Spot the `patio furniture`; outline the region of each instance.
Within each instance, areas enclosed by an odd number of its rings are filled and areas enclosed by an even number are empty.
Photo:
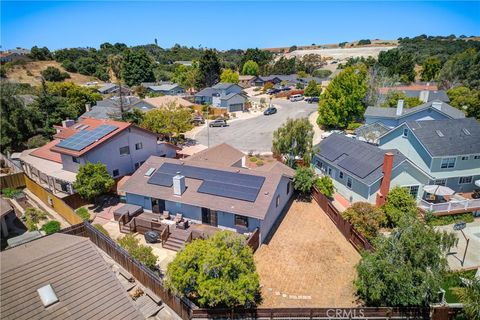
[[[423,189],[424,191],[430,194],[433,194],[439,196],[450,196],[454,194],[456,192],[455,191],[448,187],[439,185],[427,185],[423,187]]]
[[[160,236],[159,232],[155,231],[146,231],[144,235],[146,243],[157,243],[160,237]]]
[[[184,220],[177,223],[177,228],[184,230],[186,230],[189,226],[189,222],[188,220]]]
[[[177,224],[183,220],[183,214],[177,213],[174,219],[174,220]]]
[[[170,219],[170,215],[169,211],[165,210],[164,209],[162,216],[160,216],[164,219],[168,220]]]
[[[165,226],[161,222],[165,220],[161,220],[158,214],[144,212],[134,218],[135,224],[135,231],[141,234],[143,234],[148,231],[158,231],[160,234],[165,228]]]
[[[162,220],[161,223],[167,225],[172,226],[176,225],[176,222],[172,220]]]
[[[142,213],[143,212],[143,208],[141,206],[129,204],[125,204],[113,211],[114,220],[117,221],[125,214],[127,217],[125,223],[129,222],[132,218]]]

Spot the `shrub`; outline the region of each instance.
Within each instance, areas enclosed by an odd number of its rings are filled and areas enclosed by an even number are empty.
[[[110,235],[108,231],[101,225],[97,223],[95,224],[93,224],[94,229],[95,228],[104,235],[108,237],[110,237]]]
[[[76,176],[76,180],[74,183],[74,187],[81,197],[85,199],[92,199],[102,194],[107,192],[111,189],[115,182],[108,172],[106,165],[99,162],[95,164],[93,163],[88,163],[81,165],[78,172]]]
[[[55,233],[61,230],[61,226],[59,221],[53,220],[51,220],[42,226],[41,230],[44,231],[47,235],[50,234]]]
[[[27,228],[30,231],[38,230],[37,224],[42,220],[46,220],[47,218],[47,213],[40,209],[32,207],[28,207],[30,208],[27,208],[24,214],[24,218],[26,222]]]
[[[46,81],[56,82],[60,82],[70,77],[69,73],[63,72],[57,68],[50,66],[41,72],[41,74]]]
[[[257,162],[258,159],[254,156],[253,156],[248,159],[252,162]]]
[[[9,188],[6,188],[2,189],[1,193],[2,193],[4,197],[9,198],[13,198],[17,195],[21,193],[22,191],[18,189],[7,187]]]
[[[331,178],[327,176],[323,176],[318,179],[315,184],[319,191],[327,197],[331,199],[334,193],[334,186]]]
[[[82,207],[76,210],[76,214],[82,218],[82,220],[87,221],[89,221],[91,217],[90,213],[89,212],[85,207]]]
[[[27,148],[31,149],[32,148],[37,148],[42,146],[48,143],[49,141],[50,140],[41,135],[36,135],[28,139],[27,144]]]
[[[123,247],[130,255],[132,257],[150,269],[155,270],[156,268],[156,262],[158,258],[153,252],[152,247],[145,245],[140,244],[140,241],[131,234],[130,234],[123,237],[118,240],[119,245]]]
[[[386,202],[383,207],[383,211],[385,212],[388,222],[388,225],[392,227],[396,226],[403,217],[408,216],[416,216],[418,211],[415,200],[408,190],[404,188],[400,187],[394,187],[389,193]]]
[[[315,76],[321,78],[325,78],[329,77],[332,73],[332,71],[325,69],[318,69],[313,72],[313,76]]]
[[[364,124],[356,122],[352,122],[348,124],[347,129],[347,130],[352,131],[356,130],[357,129]]]
[[[264,164],[263,160],[259,160],[256,162],[257,166],[263,166]]]
[[[349,221],[355,228],[358,231],[370,241],[371,241],[377,236],[379,228],[385,223],[386,219],[384,212],[379,208],[366,202],[355,202],[352,206],[342,213],[342,217]]]
[[[425,222],[431,226],[440,226],[452,224],[462,221],[468,223],[473,222],[474,220],[473,214],[471,212],[460,214],[452,215],[440,216],[436,216],[431,212],[426,212],[425,215]]]
[[[310,193],[313,186],[315,185],[318,178],[314,170],[308,167],[300,167],[296,169],[295,175],[293,180],[294,184],[294,189],[304,194],[308,194]]]

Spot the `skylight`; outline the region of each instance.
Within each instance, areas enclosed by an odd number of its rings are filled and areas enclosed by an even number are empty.
[[[149,168],[145,174],[145,176],[151,176],[155,170],[155,168]]]
[[[37,291],[43,304],[45,308],[58,302],[59,300],[50,284],[49,284],[37,289]]]
[[[465,133],[463,134],[470,136],[471,134],[468,129],[464,128],[461,130]]]
[[[444,135],[440,130],[436,130],[437,135],[440,137],[444,137]]]

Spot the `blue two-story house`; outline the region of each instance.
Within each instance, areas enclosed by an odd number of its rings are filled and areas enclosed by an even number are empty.
[[[247,100],[246,96],[243,92],[243,88],[237,84],[229,83],[218,83],[212,87],[206,88],[195,94],[195,103],[200,104],[208,104],[214,107],[226,109],[226,111],[231,112],[244,111]]]

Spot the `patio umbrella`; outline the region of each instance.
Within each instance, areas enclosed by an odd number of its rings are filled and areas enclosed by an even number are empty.
[[[448,187],[437,185],[427,185],[425,186],[424,186],[423,190],[428,193],[440,196],[447,196],[452,195],[456,192],[455,191]]]

